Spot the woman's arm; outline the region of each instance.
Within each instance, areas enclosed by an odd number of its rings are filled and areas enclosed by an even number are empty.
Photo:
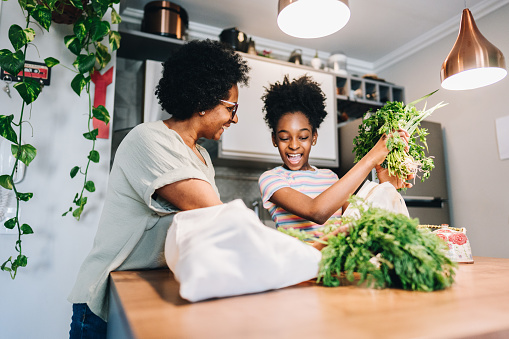
[[[222,204],[218,196],[212,187],[208,182],[198,179],[187,179],[166,185],[156,190],[156,193],[163,198],[182,211],[218,205]]]
[[[273,194],[269,200],[273,203],[289,212],[301,217],[301,218],[312,221],[318,224],[323,224],[341,207],[346,203],[349,197],[360,185],[375,166],[381,164],[388,153],[385,142],[386,136],[383,136],[377,143],[358,163],[339,180],[315,198],[311,198],[304,194],[291,188],[287,187],[278,190]],[[404,140],[408,141],[408,133],[404,131],[399,131],[400,135]]]

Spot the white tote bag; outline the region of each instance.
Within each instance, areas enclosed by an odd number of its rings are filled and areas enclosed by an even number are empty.
[[[408,217],[409,215],[404,199],[401,195],[391,183],[387,182],[380,184],[367,180],[366,181],[356,194],[356,196],[363,198],[365,202],[374,207],[381,208],[395,213],[402,214]],[[355,213],[358,215],[358,211],[350,206],[349,206],[343,214],[343,216],[349,216]]]
[[[176,215],[169,229],[165,246],[166,262],[180,284],[180,296],[192,302],[218,297],[224,297],[258,292],[290,286],[316,277],[322,253],[309,245],[264,225],[253,211],[246,207],[242,200],[238,199],[223,205],[181,212]]]

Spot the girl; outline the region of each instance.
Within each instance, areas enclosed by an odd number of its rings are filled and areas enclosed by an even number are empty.
[[[264,172],[258,180],[264,207],[268,210],[276,224],[276,227],[293,228],[313,233],[330,219],[341,216],[341,208],[346,209],[348,197],[353,194],[373,168],[376,168],[380,182],[390,181],[396,188],[411,187],[409,183],[389,176],[387,170],[380,166],[388,153],[385,142],[386,136],[382,137],[369,153],[339,180],[335,173],[328,169],[319,169],[309,164],[309,155],[318,138],[317,130],[327,114],[325,110],[325,96],[318,84],[308,76],[303,76],[290,82],[287,75],[282,82],[270,85],[263,97],[264,102],[265,120],[272,132],[273,145],[278,148],[283,165]],[[401,129],[398,133],[407,143],[409,134]]]

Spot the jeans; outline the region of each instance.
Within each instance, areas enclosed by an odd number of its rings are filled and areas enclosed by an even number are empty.
[[[87,304],[83,303],[78,304],[73,304],[73,312],[71,324],[70,334],[70,339],[106,339],[107,327],[107,323],[91,311]]]

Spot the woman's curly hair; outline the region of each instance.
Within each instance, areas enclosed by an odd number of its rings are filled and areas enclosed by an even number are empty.
[[[282,82],[276,82],[270,86],[262,97],[264,104],[263,110],[266,112],[264,118],[271,131],[276,132],[277,124],[282,116],[289,113],[302,112],[307,118],[315,133],[328,113],[325,110],[325,103],[326,97],[318,83],[313,80],[310,76],[305,75],[290,82],[288,75],[285,76]]]
[[[247,85],[249,68],[246,61],[230,47],[220,42],[208,40],[192,41],[184,45],[163,64],[163,73],[155,92],[163,109],[178,120],[185,120],[190,118],[193,113],[210,109],[220,104],[220,100],[228,98],[231,87],[239,83]]]

